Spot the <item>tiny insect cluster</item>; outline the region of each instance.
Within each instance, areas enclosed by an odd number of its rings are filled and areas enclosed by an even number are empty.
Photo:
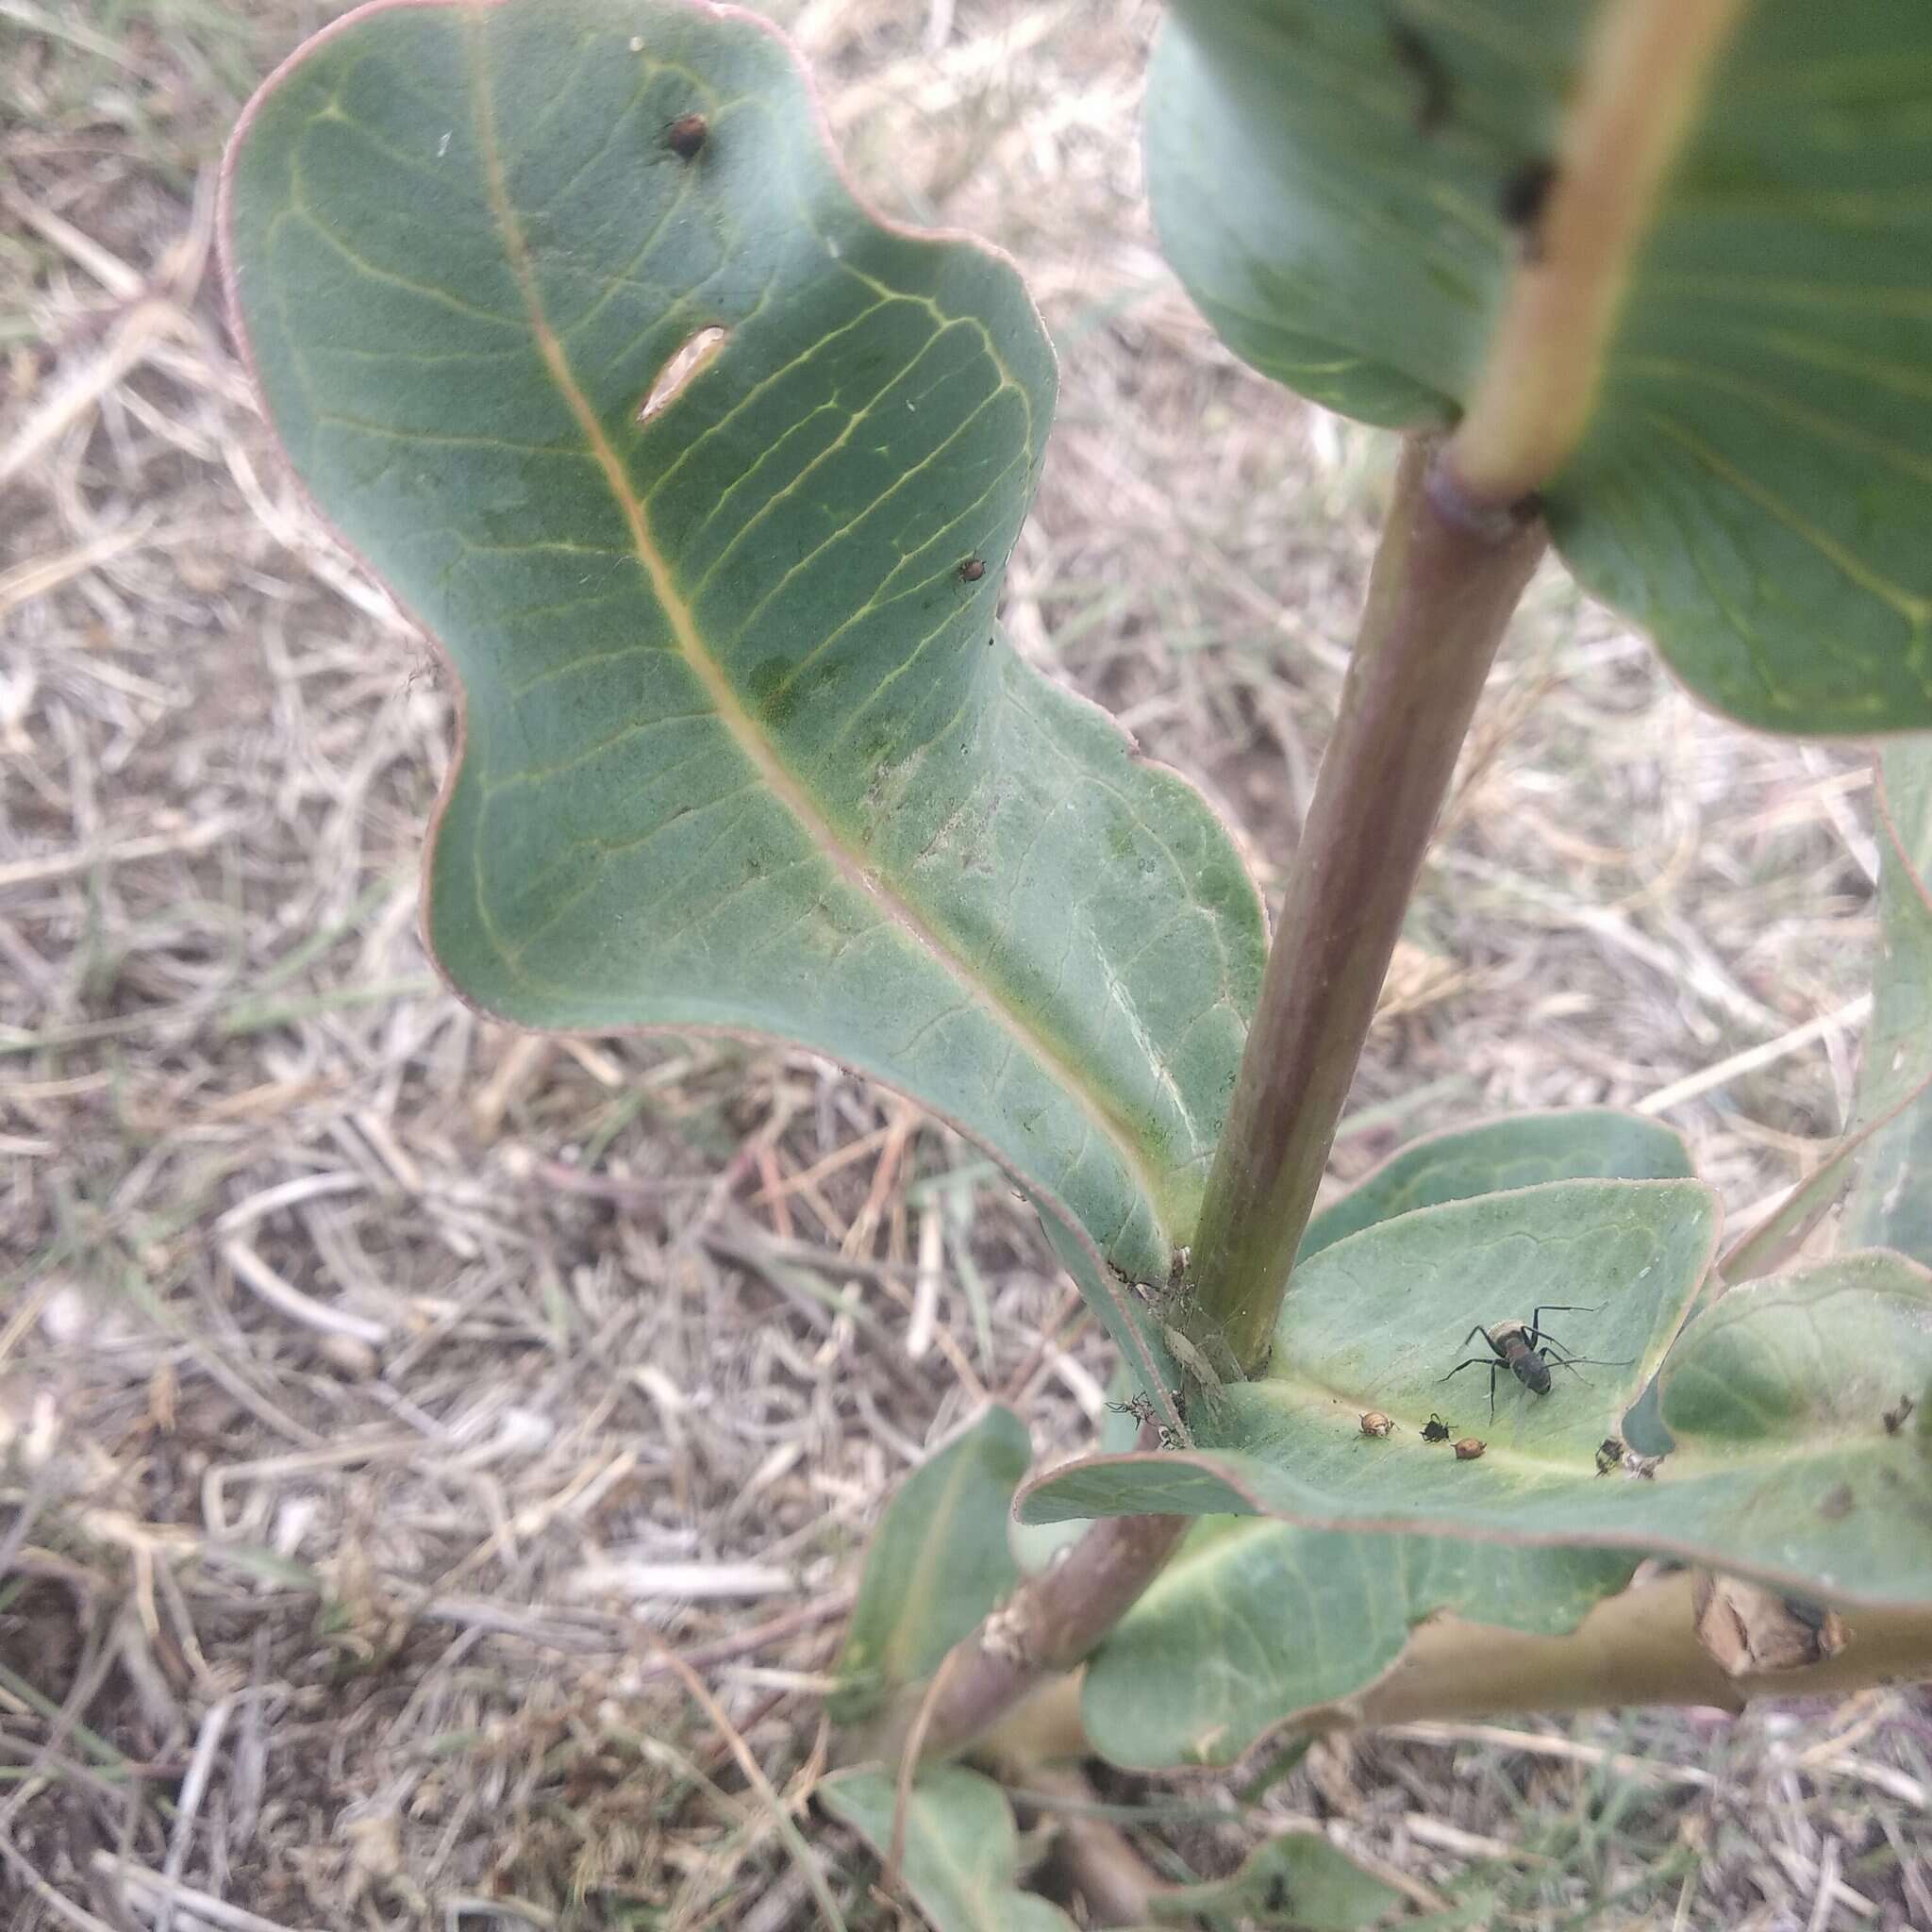
[[[1465,1461],[1478,1459],[1486,1452],[1487,1444],[1483,1440],[1471,1437],[1454,1438],[1453,1449],[1456,1459]],[[1432,1413],[1430,1423],[1424,1431],[1424,1440],[1437,1442],[1449,1442],[1454,1437],[1454,1426]]]
[[[1653,1480],[1662,1457],[1645,1457],[1629,1448],[1618,1436],[1608,1436],[1604,1439],[1597,1449],[1595,1457],[1597,1475],[1602,1476],[1620,1467],[1628,1477]]]
[[[1473,1325],[1463,1341],[1481,1336],[1491,1353],[1468,1357],[1441,1378],[1445,1381],[1468,1366],[1486,1367],[1491,1372],[1490,1408],[1494,1419],[1497,1377],[1507,1370],[1533,1397],[1550,1394],[1554,1384],[1553,1367],[1564,1367],[1579,1374],[1580,1365],[1627,1366],[1607,1358],[1576,1357],[1543,1327],[1543,1318],[1550,1312],[1599,1313],[1602,1306],[1538,1305],[1529,1321]],[[1419,1432],[1425,1444],[1452,1443],[1457,1460],[1474,1461],[1486,1455],[1487,1442],[1473,1436],[1456,1438],[1454,1425],[1433,1410]],[[1606,1438],[1595,1455],[1599,1475],[1620,1466],[1630,1476],[1651,1477],[1660,1458],[1639,1457],[1615,1437]],[[1358,1414],[1358,1435],[1369,1440],[1387,1439],[1398,1427],[1391,1416],[1376,1409]],[[1902,1402],[1900,1412],[1886,1416],[1887,1429],[1895,1431],[1911,1407]]]

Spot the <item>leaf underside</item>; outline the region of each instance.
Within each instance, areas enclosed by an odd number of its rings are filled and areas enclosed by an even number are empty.
[[[1094,1749],[1110,1762],[1131,1770],[1236,1762],[1267,1731],[1302,1712],[1341,1702],[1377,1680],[1400,1657],[1415,1625],[1439,1613],[1548,1636],[1574,1630],[1595,1603],[1627,1584],[1638,1558],[1610,1550],[1500,1546],[1451,1538],[1308,1529],[1251,1515],[1209,1518],[1199,1524],[1133,1609],[1089,1662],[1082,1687],[1082,1722]]]
[[[1886,1414],[1932,1381],[1932,1276],[1899,1256],[1869,1252],[1736,1289],[1690,1327],[1661,1368],[1661,1414],[1677,1448],[1650,1480],[1597,1472],[1597,1451],[1657,1365],[1703,1275],[1716,1230],[1714,1202],[1694,1182],[1562,1182],[1412,1212],[1338,1243],[1297,1271],[1275,1340],[1282,1371],[1228,1391],[1193,1418],[1196,1453],[1093,1460],[1055,1472],[1021,1493],[1026,1520],[1153,1511],[1266,1515],[1313,1527],[1415,1530],[1505,1542],[1564,1544],[1676,1556],[1835,1601],[1912,1604],[1932,1600],[1932,1461],[1918,1432],[1888,1430]],[[1604,1303],[1601,1313],[1553,1315],[1548,1325],[1571,1350],[1629,1366],[1584,1366],[1540,1398],[1500,1372],[1491,1418],[1480,1365],[1443,1384],[1470,1320],[1527,1320],[1536,1302]],[[1466,1462],[1419,1434],[1435,1411],[1487,1448]],[[1394,1419],[1396,1432],[1378,1441],[1361,1436],[1359,1414],[1373,1407]]]
[[[1756,0],[1719,65],[1641,247],[1584,441],[1543,494],[1554,540],[1582,585],[1645,625],[1690,689],[1749,724],[1810,735],[1932,725],[1932,202],[1924,194],[1924,100],[1932,67],[1932,11],[1886,0]],[[1372,423],[1408,427],[1452,423],[1470,394],[1522,243],[1504,210],[1556,148],[1595,8],[1585,0],[1497,0],[1336,7],[1324,0],[1176,0],[1150,71],[1147,135],[1150,196],[1165,251],[1211,323],[1246,360],[1314,399]]]
[[[1160,1282],[1191,1227],[1256,994],[1266,942],[1255,890],[1220,824],[1183,781],[1143,760],[1111,721],[1024,665],[993,618],[1005,561],[1033,493],[1054,396],[1051,349],[1010,266],[973,245],[883,226],[844,188],[790,52],[758,23],[675,0],[511,0],[379,8],[319,37],[258,94],[231,149],[224,227],[235,307],[273,422],[322,510],[445,648],[462,687],[467,730],[428,858],[428,934],[441,968],[470,1000],[520,1024],[548,1028],[704,1027],[798,1041],[908,1092],[998,1156],[1082,1254],[1082,1282],[1123,1337],[1117,1276]],[[665,365],[705,329],[724,333],[668,404],[639,419]],[[706,123],[697,153],[679,154],[666,129],[693,111]]]

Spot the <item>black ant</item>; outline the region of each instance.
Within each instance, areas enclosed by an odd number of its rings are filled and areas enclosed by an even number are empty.
[[[1465,1366],[1486,1366],[1491,1370],[1491,1413],[1493,1420],[1496,1374],[1507,1368],[1533,1395],[1548,1395],[1552,1386],[1552,1364],[1576,1369],[1577,1365],[1625,1365],[1598,1358],[1575,1357],[1541,1326],[1544,1312],[1600,1312],[1604,1305],[1586,1307],[1575,1305],[1540,1305],[1526,1325],[1518,1321],[1499,1325],[1493,1333],[1482,1324],[1474,1324],[1464,1339],[1464,1344],[1480,1333],[1491,1351],[1491,1357],[1470,1356],[1439,1379],[1445,1381]]]

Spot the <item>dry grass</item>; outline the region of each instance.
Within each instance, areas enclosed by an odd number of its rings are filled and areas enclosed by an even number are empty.
[[[813,1058],[707,1045],[537,1042],[475,1019],[432,983],[416,941],[414,860],[447,745],[449,708],[418,642],[308,524],[268,450],[222,336],[207,259],[207,166],[242,91],[328,8],[0,1],[0,1428],[17,1454],[0,1534],[0,1889],[16,1926],[805,1926],[815,1914],[774,1810],[658,1646],[692,1664],[794,1818],[823,1758],[816,1695],[858,1548],[883,1489],[990,1389],[1023,1401],[1044,1445],[1077,1434],[1108,1366],[1026,1220],[970,1149]],[[887,206],[992,234],[1018,255],[1062,348],[1065,396],[1042,502],[1017,556],[1006,616],[1022,647],[1114,706],[1151,749],[1206,783],[1274,879],[1309,791],[1372,543],[1385,448],[1266,388],[1217,349],[1159,266],[1139,201],[1132,125],[1148,6],[814,0],[786,8],[824,75],[854,164]],[[1695,712],[1636,641],[1550,575],[1537,588],[1492,690],[1334,1167],[1344,1179],[1419,1130],[1504,1108],[1645,1099],[1733,1053],[1840,1019],[1669,1109],[1736,1210],[1786,1185],[1845,1117],[1871,912],[1865,766],[1747,736]],[[1443,1893],[1491,1893],[1491,1924],[1932,1928],[1932,1706],[1890,1690],[1837,1709],[1420,1733],[1319,1749],[1261,1807],[1321,1814]],[[1255,1830],[1175,1821],[1242,1780],[1108,1787],[1141,1807],[1150,1857],[1225,1861]],[[816,1821],[808,1835],[855,1926],[899,1924],[857,1848]]]

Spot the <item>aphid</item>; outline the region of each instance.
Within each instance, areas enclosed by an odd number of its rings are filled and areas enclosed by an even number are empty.
[[[1446,66],[1425,38],[1417,29],[1398,17],[1390,21],[1388,32],[1391,54],[1415,83],[1418,91],[1412,118],[1417,133],[1426,136],[1437,132],[1449,118],[1454,103],[1454,83]]]
[[[1432,1412],[1429,1419],[1421,1431],[1422,1438],[1424,1441],[1435,1443],[1450,1441],[1453,1427],[1444,1422],[1438,1413]]]
[[[961,580],[969,583],[977,581],[984,577],[986,567],[984,560],[976,557],[972,557],[962,562],[958,567],[958,575]]]
[[[1525,258],[1531,260],[1539,258],[1541,251],[1537,226],[1557,173],[1554,162],[1545,158],[1536,158],[1520,163],[1505,176],[1499,191],[1498,208],[1503,221],[1521,235]]]
[[[1143,1426],[1155,1421],[1155,1412],[1151,1398],[1144,1392],[1136,1392],[1127,1402],[1109,1402],[1107,1406],[1110,1412],[1127,1415]]]
[[[1636,1479],[1654,1480],[1662,1457],[1645,1457],[1626,1448],[1622,1458],[1622,1466],[1626,1475]]]
[[[1493,1333],[1481,1323],[1473,1326],[1464,1340],[1464,1344],[1480,1333],[1491,1351],[1491,1357],[1468,1357],[1440,1379],[1445,1381],[1465,1366],[1487,1366],[1491,1372],[1491,1413],[1493,1418],[1496,1375],[1506,1368],[1535,1396],[1548,1395],[1552,1386],[1551,1363],[1574,1369],[1577,1364],[1624,1365],[1600,1358],[1574,1357],[1541,1328],[1541,1318],[1547,1311],[1599,1312],[1603,1305],[1587,1307],[1572,1305],[1541,1305],[1535,1309],[1529,1324],[1514,1322],[1499,1325]]]
[[[1486,1451],[1486,1441],[1474,1438],[1464,1438],[1455,1442],[1454,1451],[1457,1459],[1468,1461],[1480,1458]]]
[[[1917,1407],[1915,1400],[1907,1395],[1902,1395],[1896,1407],[1885,1412],[1882,1419],[1886,1432],[1890,1435],[1897,1435]]]
[[[1360,1414],[1358,1424],[1361,1434],[1365,1437],[1379,1439],[1389,1437],[1395,1425],[1390,1416],[1378,1411],[1370,1411]]]
[[[1607,1474],[1621,1463],[1625,1454],[1625,1446],[1620,1439],[1614,1436],[1607,1436],[1600,1444],[1595,1455],[1596,1472],[1599,1476]]]
[[[696,157],[704,145],[708,132],[708,122],[702,114],[692,111],[680,116],[670,124],[664,134],[665,144],[681,159],[690,160]]]

